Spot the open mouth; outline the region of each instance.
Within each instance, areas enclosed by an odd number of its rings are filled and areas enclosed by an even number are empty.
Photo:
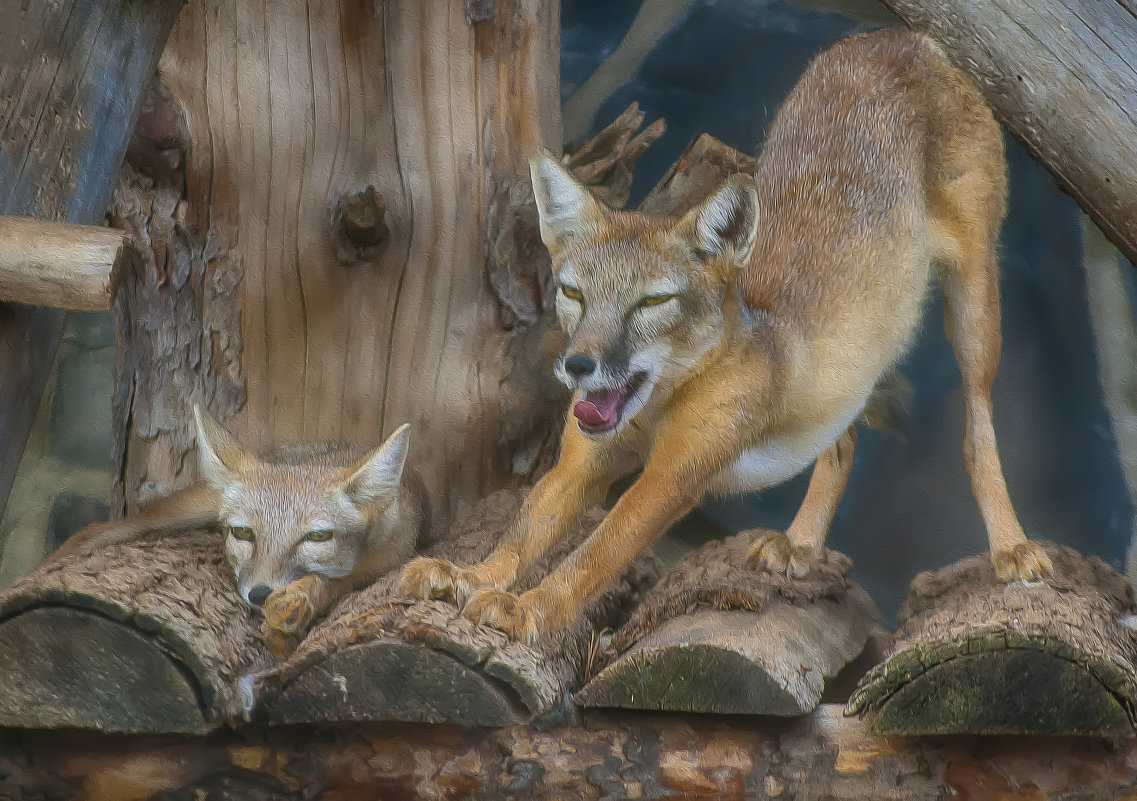
[[[581,430],[588,434],[596,434],[609,432],[615,429],[621,420],[625,408],[628,402],[643,384],[647,377],[647,372],[641,372],[634,375],[621,386],[588,392],[572,408]]]

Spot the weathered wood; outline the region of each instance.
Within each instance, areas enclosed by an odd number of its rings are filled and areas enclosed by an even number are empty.
[[[851,562],[839,554],[828,552],[822,566],[803,579],[774,576],[746,567],[746,557],[754,535],[745,532],[721,542],[712,542],[683,557],[667,575],[651,589],[606,650],[618,656],[576,695],[575,701],[583,706],[730,714],[797,715],[808,713],[819,704],[826,679],[832,678],[862,651],[880,613],[866,593],[845,578]]]
[[[66,2],[9,4],[6,8],[0,36],[0,215],[24,215],[47,221],[95,224],[101,220],[136,117],[140,97],[182,4],[181,0],[139,3],[132,0],[70,0]],[[5,505],[62,333],[64,315],[58,310],[0,304],[0,471],[0,507]]]
[[[898,618],[898,626],[886,660],[866,675],[847,704],[849,714],[873,713],[872,732],[884,734],[1076,734],[1131,735],[1137,718],[1137,633],[1122,621],[1135,613],[1132,591],[1123,578],[1096,557],[1086,559],[1064,546],[1046,545],[1056,570],[1054,579],[1035,585],[997,585],[989,558],[977,555],[942,570],[918,575]]]
[[[0,596],[0,726],[43,728],[87,728],[110,732],[202,733],[243,714],[236,683],[241,675],[263,668],[272,661],[260,641],[258,623],[236,593],[216,535],[202,532],[175,537],[147,539],[103,549],[88,557],[51,558]]]
[[[124,266],[132,257],[132,246],[124,232],[110,228],[40,221],[29,218],[0,216],[0,301],[75,311],[108,311],[111,307],[114,289]]]
[[[942,45],[949,58],[975,81],[1006,128],[1039,160],[1131,262],[1137,263],[1137,152],[1131,144],[1137,139],[1137,26],[1132,3],[1127,0],[1040,0],[1029,4],[999,0],[988,3],[953,0],[932,3],[924,0],[882,0],[914,29],[927,32]]]
[[[1137,740],[1111,742],[1093,738],[885,738],[871,734],[862,720],[843,718],[838,706],[822,706],[810,717],[786,721],[742,721],[661,715],[587,715],[581,725],[550,730],[530,726],[495,730],[402,724],[293,727],[219,732],[208,738],[98,737],[88,733],[0,733],[0,798],[41,798],[278,801],[305,798],[336,799],[420,798],[443,799],[632,799],[685,798],[927,801],[931,799],[1059,799],[1067,801],[1137,798]]]
[[[741,153],[704,132],[696,136],[678,160],[653,189],[640,205],[639,210],[651,215],[679,215],[703,200],[731,175],[740,172],[753,174],[757,163],[755,158]]]
[[[617,584],[591,604],[575,626],[532,646],[513,642],[499,632],[472,624],[454,606],[439,601],[413,603],[389,596],[392,576],[345,600],[308,638],[289,661],[266,671],[255,678],[254,694],[271,722],[356,721],[398,720],[488,726],[510,725],[553,711],[582,681],[596,652],[595,632],[616,624],[625,607],[658,577],[658,564],[649,554],[640,558]],[[526,492],[501,490],[480,502],[459,520],[450,535],[428,553],[463,565],[482,560],[515,517]],[[517,586],[521,592],[534,585],[589,534],[603,517],[603,510],[595,508],[586,513],[565,539],[522,577]]]
[[[193,480],[191,404],[200,401],[255,450],[289,442],[327,440],[374,444],[404,421],[415,424],[411,460],[419,467],[442,524],[458,506],[515,481],[501,408],[508,377],[500,351],[518,320],[503,297],[526,297],[537,262],[500,265],[492,244],[518,223],[511,201],[518,181],[528,181],[528,156],[540,147],[559,147],[558,60],[559,3],[533,0],[501,0],[468,20],[463,3],[280,1],[267,5],[227,0],[187,6],[160,64],[162,88],[149,138],[169,140],[143,149],[122,177],[114,215],[147,252],[133,286],[126,286],[114,414],[122,480],[113,514],[133,511],[154,495],[184,486]],[[487,275],[524,278],[502,291]],[[536,247],[522,242],[503,259]],[[541,298],[528,298],[539,317]]]

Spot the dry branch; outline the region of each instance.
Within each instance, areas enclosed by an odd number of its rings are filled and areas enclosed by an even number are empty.
[[[1002,0],[986,3],[957,0],[930,3],[923,0],[882,0],[913,28],[926,32],[942,45],[949,58],[975,81],[1006,128],[1039,160],[1131,262],[1137,263],[1137,148],[1137,31],[1132,4],[1123,0],[1039,0],[1027,4]]]
[[[37,221],[33,219],[0,216],[0,301],[78,311],[109,311],[122,268],[132,259],[131,244],[124,232],[109,228]]]

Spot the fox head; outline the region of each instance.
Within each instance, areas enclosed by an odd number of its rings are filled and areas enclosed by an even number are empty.
[[[657,218],[609,209],[599,202],[555,160],[544,153],[530,162],[542,238],[552,258],[557,314],[568,343],[553,367],[559,379],[580,395],[572,410],[585,436],[610,437],[635,417],[659,387],[671,387],[723,338],[725,301],[733,290],[737,269],[747,260],[757,233],[758,200],[752,176],[736,175],[682,218]]]
[[[225,554],[235,573],[239,595],[252,606],[260,607],[271,592],[310,573],[336,580],[352,573],[364,547],[383,540],[397,523],[401,479],[409,444],[409,425],[403,424],[381,446],[356,459],[358,450],[336,445],[285,446],[259,459],[245,451],[227,431],[199,407],[195,407],[200,473],[221,499],[219,521],[223,529]]]

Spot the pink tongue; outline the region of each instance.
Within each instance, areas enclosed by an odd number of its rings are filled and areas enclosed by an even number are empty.
[[[617,408],[622,394],[617,390],[607,390],[588,394],[586,398],[577,402],[573,409],[573,414],[584,424],[591,427],[613,426],[617,421],[618,412]]]

